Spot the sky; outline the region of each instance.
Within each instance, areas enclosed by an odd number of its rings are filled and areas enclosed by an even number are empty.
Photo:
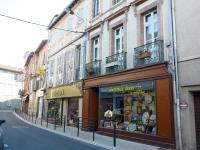
[[[24,55],[26,51],[35,51],[39,45],[42,40],[48,38],[48,32],[46,28],[17,21],[0,16],[0,64],[3,65],[16,67],[23,68],[24,64]],[[63,10],[72,0],[0,0],[0,14],[1,14],[21,19],[41,24],[48,25],[52,19],[55,14],[60,14]]]

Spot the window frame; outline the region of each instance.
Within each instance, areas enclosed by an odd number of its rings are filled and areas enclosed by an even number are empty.
[[[112,4],[115,5],[121,2],[123,0],[112,0]]]
[[[158,14],[157,10],[154,10],[148,13],[143,16],[143,23],[144,21],[143,25],[144,29],[143,28],[144,34],[143,33],[144,39],[144,44],[150,43],[153,42],[158,39],[159,35],[158,33],[156,38],[155,36],[155,32],[154,28],[155,30],[155,25],[154,25],[157,21],[157,28],[159,33],[158,25],[159,27],[158,20]],[[148,25],[151,29],[151,35],[152,35],[151,39],[147,40],[147,35],[146,37],[147,32],[146,27],[148,27]],[[150,22],[147,23],[146,21],[146,17],[149,16],[150,14]],[[154,18],[155,14],[153,13],[156,13],[157,17],[156,22]]]
[[[99,15],[100,13],[100,1],[98,0],[93,0],[93,17],[95,17]]]
[[[124,27],[122,23],[121,25],[113,29],[114,31],[114,37],[113,35],[114,39],[114,54],[120,53],[124,51],[123,48],[124,50],[124,42],[123,44],[124,40]],[[118,51],[117,48],[117,42],[118,38],[119,40],[120,45],[118,46],[120,46]],[[119,30],[119,35],[116,35],[117,30]]]
[[[94,38],[93,38],[92,42],[93,46],[92,45],[93,52],[93,56],[92,60],[94,61],[99,60],[100,55],[99,52],[100,54],[99,48],[99,44],[100,40],[99,36]],[[96,53],[95,49],[96,50],[97,48],[97,55]],[[95,41],[97,41],[97,44],[95,44]],[[95,55],[96,55],[96,56],[95,57]]]

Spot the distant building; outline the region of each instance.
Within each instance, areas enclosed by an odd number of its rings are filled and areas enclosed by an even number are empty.
[[[19,94],[18,96],[19,91],[22,87],[22,69],[17,68],[13,67],[6,66],[0,65],[0,101],[7,101],[20,99]],[[7,106],[9,107],[13,104],[11,103]]]

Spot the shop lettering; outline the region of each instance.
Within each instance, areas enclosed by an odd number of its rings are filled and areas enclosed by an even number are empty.
[[[133,95],[140,95],[145,93],[144,90],[139,90],[137,91],[131,92],[128,94]]]
[[[108,92],[113,93],[115,93],[120,92],[120,93],[124,92],[128,92],[133,91],[135,92],[138,93],[136,92],[141,93],[143,92],[144,94],[144,91],[141,90],[135,91],[134,90],[141,88],[141,86],[132,86],[130,87],[122,87],[112,88],[108,90]]]
[[[61,90],[53,91],[53,94],[52,92],[53,97],[59,97],[64,96],[64,89]]]

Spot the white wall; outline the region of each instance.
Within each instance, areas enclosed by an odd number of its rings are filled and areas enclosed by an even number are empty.
[[[22,88],[22,81],[19,81],[15,80],[15,75],[16,73],[8,71],[0,70],[0,101],[4,101],[14,99],[20,99],[19,95],[18,94],[19,90],[23,89]]]

